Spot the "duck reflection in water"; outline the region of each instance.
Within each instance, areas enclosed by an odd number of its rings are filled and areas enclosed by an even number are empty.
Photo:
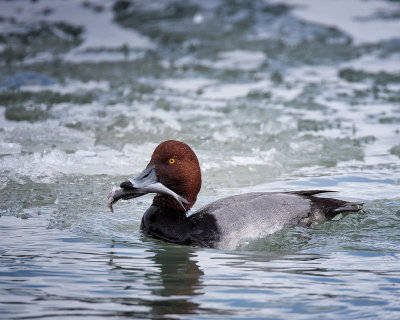
[[[156,317],[162,316],[168,314],[196,314],[200,304],[193,302],[191,298],[194,296],[203,294],[201,276],[205,275],[199,268],[195,256],[195,248],[170,244],[164,244],[157,240],[150,239],[152,248],[145,251],[154,254],[149,259],[153,262],[151,272],[147,272],[141,268],[140,272],[144,272],[144,278],[147,289],[151,291],[150,297],[146,298],[138,296],[127,298],[125,302],[128,304],[135,304],[148,306],[152,315]],[[124,283],[132,283],[124,288],[126,290],[134,290],[137,286],[136,282],[138,278],[131,265],[127,267],[118,264],[119,256],[114,252],[110,252],[108,264],[126,276]],[[159,277],[155,277],[154,266],[159,267]],[[155,297],[167,297],[170,299],[152,299]],[[110,246],[114,249],[114,241]],[[136,314],[133,316],[140,316]]]

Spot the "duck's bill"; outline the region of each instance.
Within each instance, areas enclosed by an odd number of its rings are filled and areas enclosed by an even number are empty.
[[[149,193],[163,194],[171,197],[178,201],[185,210],[184,204],[189,204],[189,202],[184,198],[168,188],[158,181],[154,165],[146,168],[138,177],[131,179],[120,184],[120,188],[112,191],[108,196],[107,208],[108,206],[113,213],[113,206],[118,200],[122,199],[126,200],[142,196]]]

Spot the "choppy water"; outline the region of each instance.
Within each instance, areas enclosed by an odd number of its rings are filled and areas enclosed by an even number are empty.
[[[173,318],[368,319],[400,319],[400,5],[398,1],[320,1],[292,0],[278,1],[0,1],[0,319],[59,318]],[[116,204],[114,215],[106,209],[106,196],[113,186],[143,170],[156,144],[166,139],[184,140],[197,152],[203,173],[203,185],[196,208],[223,196],[252,191],[267,191],[323,188],[337,190],[339,199],[365,201],[365,210],[359,214],[349,214],[309,229],[287,229],[224,251],[176,246],[144,237],[138,232],[141,216],[151,202],[150,196]]]

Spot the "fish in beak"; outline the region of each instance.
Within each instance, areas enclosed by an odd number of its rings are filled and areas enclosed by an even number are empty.
[[[163,194],[171,197],[178,201],[185,210],[184,204],[190,204],[187,200],[159,182],[154,165],[153,166],[149,166],[140,174],[135,178],[129,179],[126,181],[121,183],[119,188],[110,192],[108,196],[108,201],[107,206],[113,213],[113,206],[118,200],[122,199],[126,200],[142,196],[149,193]]]

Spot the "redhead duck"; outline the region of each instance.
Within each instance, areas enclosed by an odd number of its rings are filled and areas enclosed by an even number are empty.
[[[158,145],[154,151],[150,161],[144,171],[135,178],[122,182],[119,189],[112,191],[108,196],[108,206],[113,212],[112,205],[120,199],[130,199],[150,193],[156,194],[151,205],[143,215],[140,228],[143,233],[152,237],[169,242],[181,244],[215,248],[232,248],[240,244],[243,240],[261,237],[279,230],[285,227],[298,225],[306,227],[311,226],[312,222],[332,218],[341,212],[358,211],[362,209],[362,203],[349,202],[336,199],[315,197],[316,194],[332,191],[320,190],[294,191],[288,192],[255,192],[227,197],[211,203],[189,215],[188,212],[195,202],[201,187],[201,171],[197,157],[191,148],[183,142],[168,140]]]

